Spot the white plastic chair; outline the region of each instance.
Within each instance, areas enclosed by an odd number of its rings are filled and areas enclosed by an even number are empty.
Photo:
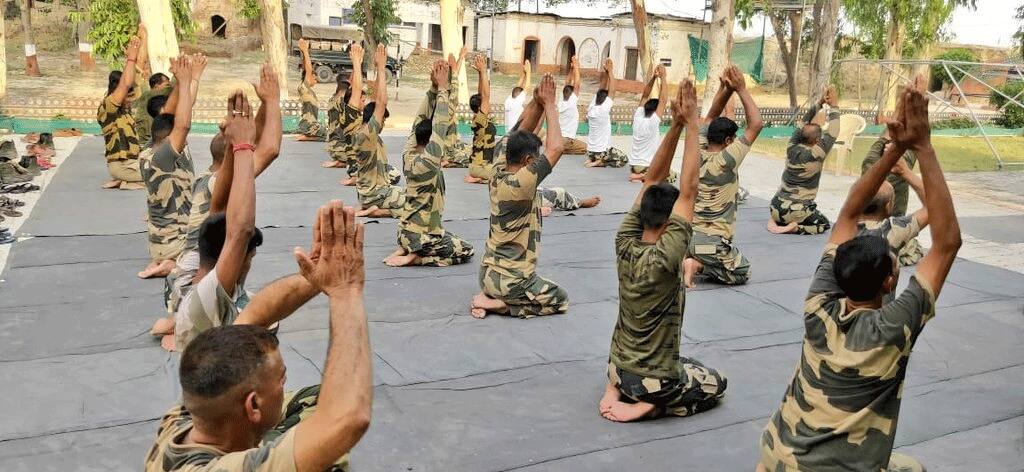
[[[855,138],[866,128],[866,121],[863,117],[853,114],[845,114],[840,116],[840,132],[834,147],[836,154],[836,160],[835,175],[842,175],[845,168],[845,162],[852,152]]]

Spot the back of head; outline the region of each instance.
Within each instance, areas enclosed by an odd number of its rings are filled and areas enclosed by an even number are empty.
[[[651,117],[657,110],[659,103],[659,99],[655,98],[651,98],[646,101],[643,106],[646,117]]]
[[[219,165],[223,160],[226,150],[226,140],[223,133],[219,133],[212,138],[210,145],[210,152],[214,165]]]
[[[888,242],[880,236],[864,235],[852,239],[842,244],[837,248],[833,271],[838,284],[848,299],[858,302],[871,301],[878,296],[887,278],[893,274],[893,261]]]
[[[209,417],[216,415],[231,415],[231,411],[212,411],[222,409],[210,402],[226,394],[239,385],[255,385],[261,369],[268,361],[268,355],[278,348],[278,340],[274,334],[263,327],[255,325],[226,325],[205,330],[186,346],[180,360],[179,375],[185,406],[193,415]]]
[[[116,89],[120,82],[122,76],[122,72],[118,70],[112,70],[108,75],[108,87],[107,94],[111,93]]]
[[[199,234],[198,248],[200,257],[200,266],[209,269],[215,266],[223,249],[226,237],[226,216],[224,212],[210,214],[200,227]],[[263,236],[261,230],[256,228],[250,240],[246,251],[250,253],[263,244]]]
[[[171,132],[173,130],[175,117],[172,114],[158,114],[153,120],[151,130],[151,137],[153,142],[155,143],[163,141]]]
[[[534,157],[539,155],[539,150],[542,143],[536,135],[529,131],[516,129],[508,136],[506,147],[506,159],[509,164],[515,165],[519,165],[523,163],[530,157]]]
[[[363,111],[363,123],[368,123],[373,116],[376,108],[375,102],[369,102],[364,106]],[[384,114],[385,121],[390,115],[389,111],[386,107]]]
[[[822,134],[822,129],[818,124],[808,123],[803,126],[801,136],[800,144],[813,145],[819,142]]]
[[[862,214],[867,216],[888,217],[889,215],[894,196],[894,188],[889,182],[883,181],[879,189],[863,210]]]
[[[168,100],[168,97],[164,95],[157,95],[150,98],[146,105],[148,115],[154,118],[161,114],[162,109],[166,104]]]
[[[415,128],[415,133],[417,145],[421,146],[425,146],[429,143],[432,133],[433,124],[432,119],[425,119],[418,123]]]
[[[345,94],[346,103],[351,96],[351,90],[350,92],[351,85],[350,81],[344,78],[343,74],[338,74],[336,77],[336,89],[335,94]]]
[[[570,85],[565,85],[563,89],[563,98],[564,100],[568,100],[573,93],[574,91],[574,87]]]
[[[709,144],[725,145],[730,138],[735,138],[739,126],[732,119],[725,117],[717,117],[708,124],[707,139]]]
[[[517,86],[512,89],[511,96],[514,98],[518,98],[519,94],[523,92],[523,88]]]
[[[482,96],[478,93],[471,95],[469,101],[469,105],[471,109],[474,113],[479,113],[482,102]]]
[[[157,72],[151,75],[148,82],[151,89],[155,89],[171,81],[165,74]]]
[[[595,101],[596,105],[602,105],[607,98],[608,96],[608,90],[602,89],[597,92],[597,93],[595,97]]]
[[[665,182],[661,182],[650,186],[645,192],[641,200],[640,209],[640,219],[642,226],[646,229],[657,229],[662,227],[668,220],[679,194],[679,189],[672,185]]]

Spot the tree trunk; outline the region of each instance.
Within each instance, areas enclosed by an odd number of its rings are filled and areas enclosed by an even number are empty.
[[[149,60],[148,66],[150,73],[160,73],[169,74],[170,59],[180,55],[174,22],[169,0],[136,0],[138,7],[142,24],[146,27],[148,35],[147,45]],[[139,64],[140,68],[145,68],[146,64]]]
[[[702,106],[702,112],[708,110],[720,86],[718,78],[730,62],[730,53],[729,46],[732,41],[732,32],[734,21],[733,0],[712,0],[713,15],[710,29],[708,51],[709,59],[708,72]]]
[[[636,30],[638,55],[644,79],[650,78],[653,73],[653,51],[651,48],[652,40],[651,32],[645,5],[645,0],[630,0],[635,31]]]
[[[26,68],[25,72],[27,76],[41,76],[36,53],[36,46],[33,39],[31,19],[31,14],[32,0],[23,0],[21,3],[21,18],[24,35],[24,48],[26,63]]]
[[[814,20],[815,30],[814,34],[815,42],[808,84],[808,91],[809,103],[815,104],[820,101],[830,80],[832,63],[834,54],[834,46],[838,28],[840,0],[817,0]]]
[[[888,40],[884,60],[889,61],[896,61],[902,59],[902,52],[906,35],[906,25],[894,16],[890,21],[889,25]],[[881,76],[881,83],[882,89],[878,96],[876,107],[879,112],[894,109],[895,104],[897,77],[893,74],[883,69]],[[899,66],[893,64],[888,65],[895,70],[899,70]]]
[[[260,20],[261,37],[266,60],[278,78],[279,85],[283,96],[287,96],[287,53],[285,35],[283,9],[281,0],[260,0],[261,13]]]
[[[364,74],[368,71],[373,69],[374,54],[377,46],[377,40],[373,33],[375,23],[375,19],[371,5],[371,0],[360,0],[364,11],[365,24],[364,31],[364,36],[366,47],[363,64],[363,68]]]
[[[440,22],[442,38],[442,54],[445,59],[450,53],[457,58],[463,46],[461,12],[463,8],[460,0],[440,0]],[[469,98],[466,75],[465,63],[463,63],[458,71],[451,71],[457,76],[458,102],[462,104],[468,103]]]
[[[7,73],[6,60],[6,29],[4,21],[0,21],[0,98],[6,98],[7,94],[7,82],[6,77]]]
[[[779,46],[786,74],[786,80],[788,91],[790,107],[795,109],[798,105],[797,98],[797,68],[796,59],[800,44],[799,34],[801,30],[803,17],[802,13],[790,12],[785,17],[783,12],[771,12],[768,16],[773,26],[774,34]],[[786,37],[787,25],[789,30],[789,44]],[[783,21],[788,17],[788,22]]]
[[[92,46],[91,42],[88,38],[88,34],[92,26],[91,22],[83,20],[77,24],[77,39],[79,51],[80,65],[81,70],[86,71],[90,71],[95,69],[95,61],[92,52]],[[83,16],[87,16],[89,11],[89,0],[77,0],[77,10],[83,14]]]

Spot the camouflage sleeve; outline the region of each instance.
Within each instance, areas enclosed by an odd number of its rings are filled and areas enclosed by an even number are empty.
[[[528,165],[521,168],[515,173],[516,179],[519,185],[511,188],[512,196],[517,199],[523,200],[532,199],[536,196],[537,190],[541,182],[551,171],[551,165],[543,154],[542,154],[537,157]]]
[[[164,172],[172,172],[175,170],[177,158],[179,155],[171,145],[169,140],[164,140],[164,142],[154,151],[152,159],[152,166],[157,169]]]
[[[237,452],[226,454],[196,470],[211,470],[227,472],[293,472],[297,469],[294,457],[295,428],[291,428],[286,433],[275,440],[259,447]],[[189,468],[177,469],[175,472],[191,470]]]
[[[879,137],[871,146],[862,164],[862,170],[861,168],[862,176],[875,163],[879,161],[884,151],[885,146],[888,142],[888,139],[884,137]]]
[[[432,88],[427,91],[424,99],[421,104],[413,123],[412,130],[414,132],[417,125],[424,120],[432,118],[435,108],[436,100],[437,102],[438,92]]]
[[[629,247],[628,242],[641,239],[643,232],[643,228],[639,216],[639,205],[634,205],[626,214],[616,234],[615,241],[616,254],[620,254],[624,250]]]
[[[664,260],[667,265],[662,269],[668,272],[676,271],[686,256],[692,234],[692,226],[681,216],[677,214],[671,214],[666,230],[658,240],[657,245],[658,249],[666,256]]]
[[[341,105],[340,122],[340,126],[346,134],[354,134],[358,129],[361,122],[361,111],[358,109],[346,103]]]
[[[806,300],[819,295],[828,293],[841,294],[842,290],[838,285],[834,273],[834,262],[837,246],[831,243],[826,245],[825,250],[813,277]]]
[[[820,140],[820,146],[826,155],[828,154],[835,143],[840,132],[840,112],[836,109],[832,109],[828,115],[828,128]]]
[[[448,130],[448,118],[450,115],[450,106],[449,95],[445,94],[438,94],[437,96],[435,108],[433,112],[434,119],[432,125],[432,131],[430,141],[426,148],[426,154],[440,162],[445,153],[445,137]]]
[[[905,341],[907,328],[912,334],[911,342],[913,342],[924,326],[935,315],[935,298],[933,290],[923,281],[913,275],[907,288],[893,301],[882,307],[880,311],[879,322],[885,324],[879,329],[890,332],[897,341]]]
[[[734,168],[740,166],[751,148],[751,143],[747,141],[745,136],[741,135],[732,142],[725,150],[724,154],[732,159]]]
[[[537,186],[552,172],[552,166],[544,154],[540,154],[526,167],[523,169],[527,169],[536,176],[536,184]]]
[[[892,249],[898,253],[909,241],[918,235],[921,229],[919,223],[913,214],[910,214],[902,216],[889,218],[889,224],[890,228],[886,237]]]

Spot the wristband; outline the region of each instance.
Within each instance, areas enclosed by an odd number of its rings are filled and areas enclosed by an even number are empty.
[[[232,145],[232,149],[233,153],[237,153],[244,150],[253,151],[256,149],[254,145],[250,143],[241,143]]]

